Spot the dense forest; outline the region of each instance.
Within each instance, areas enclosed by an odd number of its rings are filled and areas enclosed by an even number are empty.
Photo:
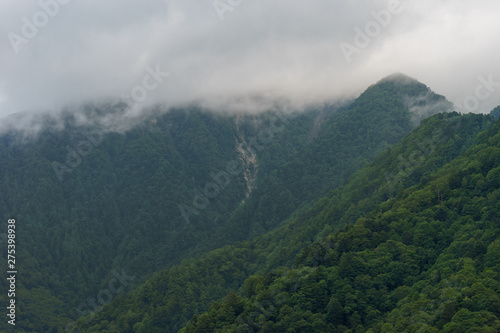
[[[500,328],[500,220],[500,122],[490,130],[481,134],[477,144],[436,172],[422,178],[418,184],[410,186],[349,225],[304,248],[296,258],[293,267],[280,267],[262,275],[253,275],[246,279],[238,293],[231,291],[221,300],[213,304],[206,313],[194,317],[182,332],[241,332],[245,331],[276,332],[498,332]]]
[[[194,107],[154,111],[129,130],[111,131],[100,124],[103,115],[122,112],[123,105],[88,105],[82,112],[96,124],[83,126],[74,114],[65,113],[63,130],[49,118],[35,138],[12,132],[0,136],[0,214],[3,220],[14,217],[19,223],[19,320],[15,331],[24,332],[396,332],[405,331],[492,332],[499,331],[498,238],[499,137],[498,108],[487,115],[451,113],[453,105],[421,83],[399,74],[380,80],[354,100],[338,104],[316,106],[299,113],[281,107],[261,114],[225,115]],[[1,322],[1,331],[12,329]]]
[[[437,115],[423,121],[421,125],[391,149],[383,153],[372,163],[354,174],[345,185],[332,191],[310,208],[297,213],[276,230],[251,241],[213,251],[196,260],[190,259],[170,270],[160,273],[134,291],[129,297],[119,299],[95,315],[88,324],[89,317],[79,321],[83,331],[138,332],[176,332],[190,316],[194,315],[185,332],[236,331],[271,331],[286,332],[288,327],[305,332],[343,331],[352,328],[350,314],[344,310],[346,290],[351,290],[352,302],[356,302],[354,295],[366,297],[366,291],[353,282],[369,279],[368,286],[377,291],[372,298],[363,300],[365,304],[386,292],[388,298],[393,290],[405,286],[407,262],[399,262],[408,255],[415,267],[413,271],[419,279],[432,265],[447,243],[439,247],[424,233],[417,238],[424,244],[412,244],[416,226],[398,219],[403,216],[407,219],[411,211],[403,210],[396,214],[390,210],[403,200],[411,202],[413,213],[420,212],[420,206],[413,202],[413,194],[419,186],[427,189],[423,192],[433,196],[426,199],[429,206],[436,200],[437,192],[435,188],[429,194],[427,186],[443,179],[439,173],[447,174],[464,152],[476,149],[476,138],[479,132],[484,141],[489,136],[481,131],[491,125],[491,118],[480,115],[461,115],[452,113]],[[436,234],[436,229],[441,220],[434,220],[442,204],[424,211],[429,214],[425,230],[437,240],[444,235]],[[325,310],[334,294],[330,289],[336,290],[341,307],[337,309],[340,321],[329,323]],[[380,214],[391,217],[391,223],[401,229],[392,231],[377,220],[378,234],[366,226],[368,219],[379,218]],[[403,167],[396,161],[414,156],[418,151],[424,158],[409,168]],[[394,250],[403,251],[408,247],[413,251],[424,251],[382,259],[376,256],[385,256]],[[277,311],[286,305],[292,310],[285,321],[274,327],[280,320]],[[338,270],[341,263],[349,266],[348,274],[333,273],[330,277],[327,268]],[[319,280],[307,280],[305,276],[317,271],[322,272]],[[367,309],[355,315],[361,325],[367,325],[364,321]],[[208,302],[222,299],[211,306],[205,314],[198,310],[205,308]],[[388,174],[400,175],[399,184],[393,184]],[[379,322],[385,313],[377,308],[376,318]],[[310,290],[316,291],[321,280],[321,298]],[[324,300],[325,304],[317,303],[312,309],[304,305]],[[380,265],[378,271],[369,266],[373,257],[373,265]],[[385,279],[374,284],[373,280],[380,275]],[[356,261],[361,252],[368,257]],[[405,242],[400,237],[403,229]],[[390,267],[390,272],[380,271]],[[374,276],[368,276],[373,272],[379,272]],[[443,188],[440,197],[446,193]],[[447,242],[453,238],[448,235]]]

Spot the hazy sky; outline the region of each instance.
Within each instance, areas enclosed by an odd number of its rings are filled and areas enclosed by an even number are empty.
[[[48,0],[38,1],[0,0],[0,116],[19,111],[41,112],[87,101],[96,101],[132,93],[146,105],[159,102],[172,105],[198,100],[219,108],[227,105],[231,108],[253,107],[248,98],[283,99],[299,105],[333,100],[340,97],[355,95],[383,77],[394,72],[402,72],[419,80],[458,105],[467,100],[470,109],[476,112],[487,112],[500,103],[500,19],[500,0],[467,1],[457,0],[402,1],[399,5],[393,1],[263,0]],[[485,87],[481,81],[493,81]]]

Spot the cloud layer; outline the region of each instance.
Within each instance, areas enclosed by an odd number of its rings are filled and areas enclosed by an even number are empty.
[[[497,62],[500,57],[500,46],[498,42],[500,2],[491,0],[477,2],[461,0],[429,1],[401,1],[400,6],[389,1],[267,0],[146,0],[141,2],[132,0],[82,1],[57,0],[25,1],[3,0],[0,5],[0,31],[3,41],[0,45],[0,117],[19,111],[39,113],[89,101],[98,101],[129,95],[143,100],[142,105],[161,103],[169,106],[198,101],[216,108],[240,110],[258,108],[256,101],[286,100],[297,105],[320,103],[358,94],[369,85],[394,72],[402,72],[419,80],[458,105],[468,100],[469,109],[475,112],[487,112],[500,103],[500,71]],[[150,69],[170,74],[155,81]],[[350,57],[346,57],[340,45],[352,45]],[[487,87],[480,81],[481,77],[494,83]],[[358,36],[360,30],[368,39]],[[477,106],[473,103],[478,91]]]

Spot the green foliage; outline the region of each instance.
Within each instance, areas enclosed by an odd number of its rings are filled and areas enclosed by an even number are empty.
[[[409,288],[403,284],[419,275],[435,257],[429,249],[441,241],[440,248],[445,247],[450,237],[438,233],[441,221],[425,219],[416,225],[410,218],[410,208],[418,212],[421,206],[408,198],[405,208],[392,209],[396,202],[414,193],[413,186],[419,183],[429,185],[436,178],[435,171],[464,152],[471,145],[480,130],[490,125],[489,118],[479,115],[462,116],[455,114],[437,115],[423,122],[421,126],[388,151],[383,153],[371,164],[354,174],[346,185],[333,191],[310,208],[297,213],[276,230],[256,239],[210,253],[210,257],[216,260],[223,253],[247,253],[242,265],[247,268],[235,285],[219,284],[219,291],[226,293],[238,287],[247,305],[241,315],[234,314],[236,319],[220,330],[240,331],[255,323],[272,331],[288,327],[306,331],[342,331],[342,327],[366,326],[365,317],[374,322],[406,296]],[[399,172],[399,163],[392,163],[399,156],[406,158],[417,149],[428,149],[424,161],[411,167],[420,177],[401,178],[398,187],[409,186],[398,194],[394,192],[385,174]],[[189,281],[202,286],[209,284],[225,265],[207,267],[205,274],[199,274],[199,267],[204,267],[208,259],[201,259],[192,265],[182,264],[175,271],[170,270],[168,274],[190,274]],[[176,313],[198,313],[196,323],[200,323],[201,312],[195,309],[208,309],[209,302],[218,298],[207,296],[195,297],[192,304],[180,305],[169,312],[170,323],[177,317],[180,321],[173,326],[179,329],[182,319]],[[148,308],[135,305],[138,300],[151,297],[143,291],[110,306],[114,308],[141,308],[149,316],[153,315],[155,308],[173,300],[173,296],[161,297]],[[212,309],[202,317],[203,327],[221,328],[215,317],[218,311]],[[326,267],[311,284],[303,286],[302,277],[314,272],[311,267]],[[144,284],[150,286],[150,295],[156,294],[158,287],[170,284],[163,278],[155,278]],[[97,316],[95,323],[111,322],[120,323],[124,321],[123,314],[115,317]],[[425,141],[436,128],[443,129],[442,139],[434,142]],[[425,212],[434,218],[442,207],[438,206]],[[376,307],[359,308],[374,300],[382,302]],[[195,330],[200,327],[192,322],[186,329]],[[289,300],[279,308],[273,302]],[[335,294],[330,290],[333,285],[339,286]],[[277,268],[284,265],[296,267],[295,269]],[[315,310],[321,312],[321,316],[313,316]],[[367,253],[369,249],[377,249],[373,254]],[[381,214],[380,218],[374,219],[373,214]],[[329,235],[334,229],[341,229],[336,233]],[[268,312],[274,314],[269,318],[265,317]],[[350,311],[343,311],[347,303]],[[322,240],[311,244],[312,239]],[[491,141],[489,137],[484,137],[484,141]],[[340,228],[354,223],[352,227]]]
[[[498,261],[499,220],[500,212],[500,187],[486,185],[485,178],[500,165],[500,146],[479,143],[422,181],[404,191],[395,199],[379,205],[370,213],[353,224],[327,236],[319,245],[322,251],[318,260],[318,251],[308,250],[299,257],[299,264],[293,271],[273,270],[265,276],[259,292],[243,297],[245,310],[231,323],[218,329],[227,332],[235,332],[234,323],[245,324],[256,332],[280,331],[286,326],[300,332],[342,332],[346,330],[378,332],[495,332],[500,330],[500,273]],[[497,122],[491,130],[480,135],[485,142],[496,142],[500,134],[500,123]],[[185,328],[185,332],[203,332],[192,320]],[[205,315],[207,324],[217,320],[212,306]],[[450,182],[458,173],[462,179],[461,184]],[[264,306],[263,300],[268,300],[269,306]],[[329,256],[336,259],[327,262]]]

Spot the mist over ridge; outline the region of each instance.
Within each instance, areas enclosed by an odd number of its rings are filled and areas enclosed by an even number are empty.
[[[141,109],[160,104],[167,108],[198,103],[215,110],[252,111],[265,109],[276,101],[283,101],[296,108],[354,98],[371,84],[392,72],[402,72],[428,85],[461,108],[467,98],[474,95],[481,78],[492,83],[491,96],[471,105],[472,112],[487,113],[500,103],[498,88],[500,73],[494,65],[500,54],[496,39],[500,24],[496,17],[500,4],[492,0],[477,3],[452,1],[428,2],[407,1],[337,2],[311,1],[306,3],[277,0],[265,1],[235,1],[231,7],[224,1],[205,2],[168,0],[162,1],[149,0],[138,3],[132,0],[99,2],[54,0],[28,3],[4,1],[0,15],[0,30],[5,37],[0,47],[0,119],[9,114],[27,112],[31,114],[58,113],[60,109],[91,103],[105,103],[120,97],[134,94],[141,99]],[[152,74],[155,79],[145,79]]]
[[[298,104],[284,98],[274,99],[268,96],[255,96],[221,100],[215,103],[207,101],[196,101],[177,106],[169,106],[160,104],[147,106],[126,96],[102,102],[89,102],[62,108],[56,111],[47,111],[39,113],[19,112],[5,116],[0,123],[0,134],[9,132],[13,133],[18,132],[24,136],[33,137],[41,130],[63,130],[68,123],[72,126],[97,128],[104,132],[113,132],[122,133],[131,129],[135,126],[148,119],[153,119],[174,109],[186,110],[195,109],[211,113],[230,115],[254,115],[264,112],[278,112],[286,114],[299,114],[309,110],[320,110],[326,107],[337,107],[351,104],[359,95],[349,98],[345,97],[320,103]],[[435,93],[424,84],[402,73],[397,72],[383,78],[365,88],[364,92],[372,87],[389,81],[397,86],[419,87],[426,94],[415,96],[410,94],[404,95],[404,103],[413,116],[413,121],[416,125],[424,118],[436,113],[453,111],[455,106],[443,96]]]

